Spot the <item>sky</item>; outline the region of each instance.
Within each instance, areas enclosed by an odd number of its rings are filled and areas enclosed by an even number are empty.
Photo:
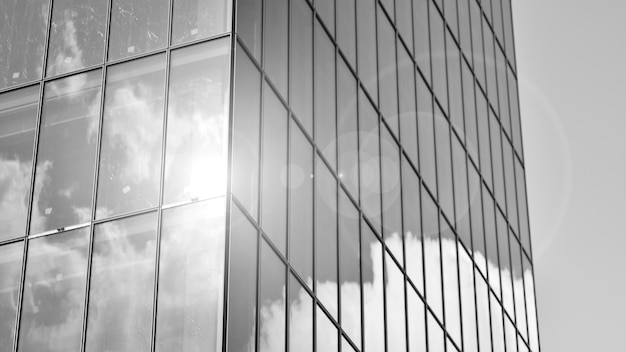
[[[626,159],[623,154],[626,150],[626,38],[626,2],[617,0],[515,0],[513,7],[523,133],[539,320],[542,351],[609,351],[623,348],[623,335],[626,330],[626,254],[626,231],[622,222],[626,212]]]

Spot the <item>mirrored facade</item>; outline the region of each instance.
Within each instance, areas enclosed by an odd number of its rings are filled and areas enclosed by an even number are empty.
[[[0,3],[0,326],[0,351],[250,351],[371,352],[540,351],[510,0],[163,0],[141,1],[10,0]]]

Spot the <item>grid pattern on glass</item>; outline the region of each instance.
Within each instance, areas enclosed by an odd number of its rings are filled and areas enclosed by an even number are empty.
[[[253,124],[240,122],[247,141],[233,140],[233,150],[251,148],[250,162],[234,153],[232,162],[249,170],[243,177],[254,175],[245,192],[232,191],[237,203],[264,240],[268,242],[320,308],[302,316],[282,315],[280,319],[313,319],[313,325],[330,332],[324,322],[329,318],[350,346],[358,350],[415,350],[428,342],[429,350],[488,350],[522,345],[538,351],[537,337],[528,333],[530,324],[536,330],[534,295],[528,294],[532,272],[527,218],[510,3],[506,0],[478,2],[474,0],[366,1],[300,1],[290,2],[287,13],[274,11],[277,1],[268,0],[253,7],[240,2],[234,17],[240,22],[235,82],[252,82],[241,89],[256,89],[254,95],[235,94],[235,100],[254,102],[241,105],[250,111],[238,119],[253,119]],[[271,137],[288,141],[286,173],[288,217],[257,220],[257,215],[281,209],[285,197],[262,185],[268,183],[265,165],[283,164],[284,153],[269,153]],[[361,270],[359,280],[350,281],[358,271],[343,272],[352,264],[344,259],[345,231],[357,232]],[[286,138],[282,124],[269,131],[267,105],[280,107],[280,115],[289,114]],[[282,236],[274,237],[277,219],[287,224],[286,253]],[[356,211],[356,227],[343,218],[352,206]],[[277,49],[277,41],[288,47],[287,62]],[[345,298],[353,285],[361,299]],[[335,190],[320,197],[320,186]],[[233,185],[243,176],[232,170]],[[282,75],[285,65],[289,71],[287,83]],[[336,351],[335,341],[323,342]],[[494,319],[502,322],[494,328],[490,323]],[[280,29],[288,28],[287,40]],[[284,332],[291,342],[290,330]]]

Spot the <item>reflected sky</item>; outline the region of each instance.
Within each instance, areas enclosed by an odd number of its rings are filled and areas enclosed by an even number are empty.
[[[11,350],[14,335],[16,312],[17,307],[22,263],[23,249],[23,242],[16,243],[0,246],[0,350],[5,351]]]

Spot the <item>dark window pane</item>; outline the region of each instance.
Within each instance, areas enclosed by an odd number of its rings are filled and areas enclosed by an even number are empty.
[[[24,293],[18,349],[22,351],[79,351],[81,346],[81,340],[83,321],[85,284],[87,268],[88,245],[89,227],[81,229],[31,240],[29,244]]]
[[[15,323],[20,283],[23,253],[23,242],[19,242],[0,246],[0,350],[7,351],[11,351],[15,332]]]
[[[313,128],[313,22],[313,18],[311,9],[305,0],[293,0],[290,5],[291,13],[290,24],[291,22],[290,37],[290,104],[296,117],[302,124],[307,132],[312,136]]]
[[[308,352],[313,352],[313,305],[312,298],[296,279],[293,275],[290,275],[289,282],[289,351]]]
[[[357,5],[357,38],[358,60],[358,74],[362,81],[365,88],[368,93],[374,100],[377,105],[378,93],[377,66],[376,29],[376,2],[373,0],[358,0]]]
[[[249,351],[255,351],[256,318],[257,262],[257,232],[234,202],[231,208],[230,241],[230,267],[228,309],[228,325],[227,350],[232,352]]]
[[[357,84],[354,77],[343,59],[337,56],[337,83],[338,87],[337,91],[338,117],[337,115],[338,151],[338,175],[343,184],[345,184],[352,196],[358,199],[359,193],[358,147]]]
[[[337,182],[329,170],[318,157],[316,161],[315,192],[315,231],[316,281],[317,293],[322,303],[333,317],[337,320],[338,299],[337,244],[338,246],[337,227],[338,218],[337,211]]]
[[[3,0],[0,4],[0,17],[2,21],[0,25],[0,53],[0,89],[25,82],[41,79],[46,35],[48,24],[49,0],[34,0],[30,1],[16,0]]]
[[[32,234],[86,222],[91,218],[93,183],[101,97],[101,72],[97,70],[51,82],[46,85],[42,112],[32,213],[30,233]]]
[[[37,113],[37,105],[39,93],[39,85],[6,93],[0,95],[0,171],[0,186],[3,190],[0,194],[0,241],[11,238],[24,235],[26,228],[28,201],[31,179],[32,159]]]
[[[111,12],[109,45],[108,60],[117,60],[130,56],[162,48],[167,45],[168,18],[168,12],[169,8],[167,0],[113,0]]]
[[[366,222],[362,222],[361,254],[363,302],[364,350],[371,352],[383,352],[385,349],[385,344],[384,333],[385,329],[384,314],[384,289],[383,270],[382,245],[374,233]]]
[[[253,0],[241,0],[237,2],[237,34],[241,39],[257,61],[261,61],[261,43],[262,7],[263,1]]]
[[[107,2],[99,0],[78,1],[74,0],[55,0],[53,8],[49,44],[46,75],[50,76],[65,73],[98,64],[103,62],[107,9]]]
[[[340,318],[342,327],[356,345],[360,348],[361,342],[361,307],[360,278],[361,272],[360,268],[359,229],[359,212],[343,191],[339,195],[339,259],[340,269],[339,276],[341,300],[341,316]]]
[[[258,203],[259,151],[261,83],[260,74],[244,51],[238,47],[236,55],[235,99],[234,100],[232,168],[232,192],[253,218],[257,219]]]
[[[226,190],[226,177],[228,126],[227,108],[229,100],[229,40],[217,40],[172,52],[167,123],[167,137],[165,163],[164,204],[178,202],[196,198],[205,198],[223,195]]]
[[[379,105],[381,113],[388,123],[393,133],[398,137],[398,100],[397,81],[396,38],[394,28],[379,8],[378,15],[378,68],[379,90],[380,100]]]
[[[157,220],[157,214],[155,212],[95,226],[91,274],[86,343],[86,350],[121,351],[150,351],[154,269]]]
[[[381,184],[380,158],[379,141],[379,128],[378,117],[374,109],[364,94],[362,90],[359,90],[359,133],[360,163],[361,205],[366,216],[373,221],[378,232],[381,228],[381,200],[380,196]]]
[[[158,205],[163,119],[164,72],[165,58],[163,54],[111,67],[108,71],[107,76],[98,184],[97,203],[97,217],[102,218],[113,215],[152,207]]]
[[[289,219],[289,234],[290,242],[289,255],[290,261],[296,271],[308,284],[312,284],[313,274],[313,148],[300,129],[295,123],[290,123],[290,171],[289,182],[290,196]]]
[[[259,292],[259,302],[260,306],[259,311],[259,327],[260,331],[259,342],[259,352],[280,352],[285,350],[286,302],[286,288],[287,272],[283,263],[276,255],[266,242],[262,240],[261,251],[261,282]]]
[[[287,207],[287,184],[288,114],[285,108],[269,86],[265,84],[264,93],[263,140],[262,192],[261,225],[263,230],[282,254],[286,256]]]
[[[205,202],[164,210],[162,216],[159,282],[157,314],[156,351],[198,351],[205,347],[210,351],[221,350],[224,276],[225,201],[222,197]]]
[[[231,11],[232,1],[226,0],[211,0],[207,1],[201,0],[175,0],[174,5],[172,23],[172,44],[177,44],[206,37],[217,35],[229,31],[231,24]]]
[[[336,80],[335,67],[335,48],[331,40],[322,29],[316,21],[315,44],[315,138],[316,143],[321,150],[325,158],[329,161],[331,168],[336,169],[336,150],[337,146],[336,113],[336,95],[335,84]]]
[[[265,71],[283,98],[287,99],[288,71],[288,13],[289,5],[288,0],[266,0],[265,19],[264,23],[265,27],[264,34],[265,55],[264,62]]]

